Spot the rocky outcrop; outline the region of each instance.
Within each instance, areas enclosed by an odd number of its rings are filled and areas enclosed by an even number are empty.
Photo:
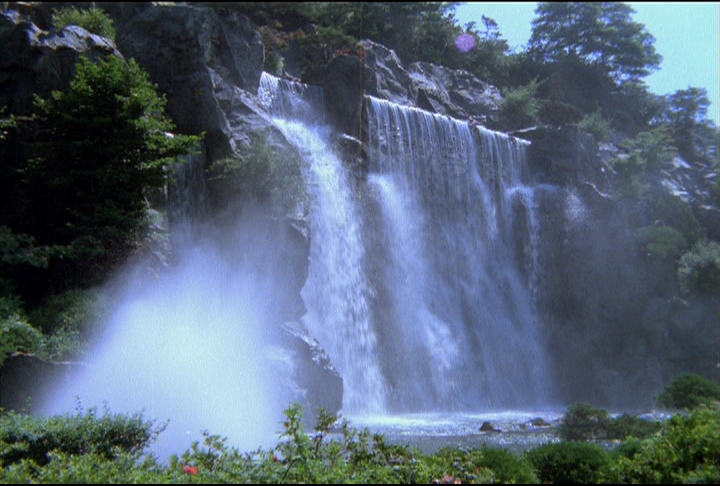
[[[417,90],[417,106],[422,109],[459,119],[467,120],[485,126],[489,120],[496,121],[500,110],[500,103],[502,96],[497,88],[478,79],[467,71],[461,70],[453,70],[429,63],[419,62],[410,65],[410,75]]]
[[[318,342],[307,333],[298,321],[285,323],[282,328],[285,353],[284,360],[291,370],[289,387],[285,391],[290,394],[290,401],[300,403],[305,411],[304,417],[307,425],[314,426],[320,408],[331,413],[336,413],[342,408],[343,394],[343,380],[331,363],[329,358]]]
[[[368,40],[362,40],[355,51],[337,57],[324,66],[305,72],[303,82],[322,86],[325,91],[326,104],[330,119],[339,131],[361,139],[363,95],[367,95],[391,101],[400,105],[417,107],[432,112],[460,119],[467,119],[483,125],[489,120],[495,120],[499,111],[500,93],[496,88],[478,79],[466,71],[450,69],[429,63],[415,63],[405,66],[392,49]]]
[[[25,14],[15,10],[0,11],[0,106],[7,107],[7,113],[19,115],[28,115],[32,110],[34,95],[47,98],[53,90],[62,90],[68,87],[75,72],[75,66],[79,57],[83,56],[92,60],[114,55],[121,56],[120,52],[111,40],[95,35],[77,26],[69,26],[58,31],[50,31],[42,30],[31,21],[29,12]]]
[[[168,99],[167,110],[181,132],[195,134],[204,132],[210,160],[215,160],[227,154],[236,152],[248,143],[247,134],[270,126],[253,96],[257,91],[263,64],[263,48],[260,33],[255,25],[246,17],[232,12],[221,17],[213,8],[188,6],[148,7],[118,26],[117,45],[127,57],[135,59],[148,73]]]

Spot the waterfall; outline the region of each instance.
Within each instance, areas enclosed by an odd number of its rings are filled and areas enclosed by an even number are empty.
[[[367,96],[368,146],[370,153],[370,174],[367,181],[374,190],[379,215],[373,218],[374,232],[385,236],[375,239],[371,253],[379,257],[376,290],[381,296],[374,313],[381,336],[379,352],[391,410],[481,409],[537,405],[545,401],[545,391],[549,385],[542,352],[533,295],[537,280],[538,223],[532,188],[522,185],[526,142],[446,117]]]
[[[301,295],[308,311],[302,322],[328,353],[344,380],[344,414],[362,414],[451,410],[479,410],[527,407],[545,403],[549,386],[535,305],[539,224],[533,188],[522,183],[527,142],[447,117],[365,96],[369,173],[366,178],[352,176],[331,148],[331,130],[321,124],[322,92],[315,88],[263,75],[259,93],[280,131],[304,153],[306,183],[312,200],[310,214],[311,245],[309,274]]]
[[[290,142],[298,147],[306,163],[304,175],[311,200],[310,225],[311,237],[309,274],[301,294],[308,312],[302,320],[312,336],[322,345],[343,378],[344,384],[343,410],[347,413],[367,412],[378,413],[384,410],[383,380],[376,355],[377,341],[371,320],[369,303],[372,293],[365,270],[366,257],[362,239],[362,223],[355,199],[357,191],[340,159],[331,149],[329,128],[320,124],[318,88],[278,79],[263,72],[259,93],[261,100],[275,116],[274,122]]]

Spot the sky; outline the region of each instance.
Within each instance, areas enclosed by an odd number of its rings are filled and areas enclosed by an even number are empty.
[[[663,58],[659,70],[646,77],[645,81],[651,92],[660,95],[671,94],[680,89],[691,87],[706,88],[711,102],[708,117],[720,126],[720,102],[718,95],[720,80],[720,41],[718,32],[720,28],[720,2],[664,2],[626,2],[637,12],[631,17],[634,21],[644,24],[647,31],[656,38],[655,49]],[[475,21],[479,30],[482,26],[482,14],[496,21],[502,37],[508,41],[510,48],[519,51],[525,48],[531,34],[531,23],[535,16],[536,2],[470,2],[459,5],[455,12],[459,25],[464,26],[467,22]]]

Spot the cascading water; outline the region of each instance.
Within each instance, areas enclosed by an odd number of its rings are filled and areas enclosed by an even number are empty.
[[[358,188],[354,186],[341,161],[331,150],[329,140],[330,128],[312,122],[322,119],[318,114],[318,88],[278,79],[264,73],[261,79],[259,96],[275,116],[274,122],[290,142],[299,148],[307,164],[305,171],[306,182],[311,200],[310,224],[311,238],[309,275],[301,293],[307,309],[303,322],[312,336],[323,346],[343,378],[344,384],[343,409],[347,412],[382,412],[384,408],[383,379],[381,375],[376,354],[377,342],[371,319],[369,304],[372,292],[365,272],[365,253],[361,232],[361,221],[354,197]]]
[[[535,213],[533,189],[522,184],[526,142],[443,116],[366,96],[370,172],[366,179],[352,176],[329,147],[330,129],[317,124],[321,90],[263,75],[259,95],[276,116],[275,123],[303,153],[308,164],[305,175],[312,201],[310,216],[311,242],[309,275],[302,294],[307,310],[302,322],[326,350],[344,379],[344,413],[353,415],[395,412],[513,408],[543,405],[549,387],[534,308],[539,224]],[[314,109],[307,110],[302,100],[313,100]]]
[[[370,253],[378,256],[376,290],[380,296],[374,313],[380,338],[379,351],[390,406],[392,410],[413,411],[523,407],[544,403],[548,383],[534,310],[533,291],[536,273],[538,221],[534,211],[532,189],[522,184],[521,174],[524,163],[525,142],[463,122],[367,96],[365,100],[368,115],[369,185],[375,188],[379,216],[373,218],[373,231],[385,237],[376,239]],[[526,243],[517,251],[518,240]]]

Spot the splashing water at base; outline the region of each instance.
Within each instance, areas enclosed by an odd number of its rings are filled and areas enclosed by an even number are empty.
[[[143,413],[143,418],[170,423],[149,450],[162,459],[184,452],[194,440],[201,440],[203,431],[228,437],[228,443],[245,451],[274,444],[282,415],[276,391],[270,388],[272,370],[263,359],[262,347],[267,344],[254,303],[257,298],[252,288],[253,276],[232,266],[211,251],[195,249],[184,255],[179,266],[163,274],[151,287],[133,280],[106,324],[106,332],[99,338],[84,370],[62,386],[42,409],[45,414],[71,413],[76,407],[78,398],[83,409],[107,407],[111,413]]]

